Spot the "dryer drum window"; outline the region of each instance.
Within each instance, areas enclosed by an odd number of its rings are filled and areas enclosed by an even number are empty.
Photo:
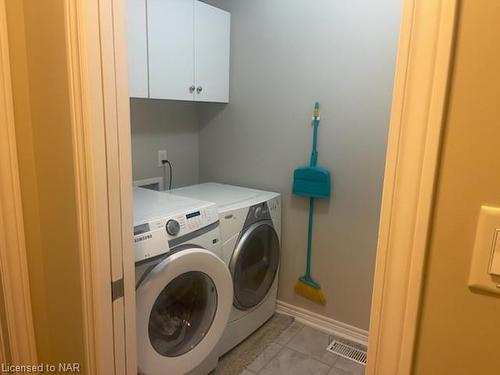
[[[257,305],[265,298],[273,283],[278,270],[280,251],[279,239],[273,227],[266,223],[257,223],[250,227],[243,235],[234,253],[231,263],[231,269],[233,274],[234,286],[234,303],[237,308],[244,310],[249,309]]]
[[[155,301],[149,318],[149,338],[154,349],[160,354],[167,357],[175,357],[185,354],[201,342],[212,325],[217,309],[217,293],[215,285],[211,278],[203,272],[193,271],[179,275],[164,288]]]

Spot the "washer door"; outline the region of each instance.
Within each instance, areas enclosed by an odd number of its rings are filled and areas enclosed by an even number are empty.
[[[230,269],[233,277],[234,291],[234,305],[241,310],[247,310],[257,305],[265,298],[275,279],[279,266],[280,248],[278,236],[270,221],[261,221],[252,225],[244,232],[237,245],[230,262]]]
[[[145,375],[184,374],[196,368],[212,351],[222,335],[229,318],[233,297],[231,276],[223,261],[212,253],[203,249],[194,248],[180,251],[165,259],[155,266],[142,281],[136,290],[138,373]]]

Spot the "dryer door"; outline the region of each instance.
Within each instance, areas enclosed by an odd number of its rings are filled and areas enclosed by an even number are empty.
[[[273,226],[271,221],[261,221],[252,225],[244,232],[237,245],[230,262],[230,269],[233,277],[234,289],[234,305],[241,310],[247,310],[257,305],[265,298],[275,279],[279,267],[280,247],[278,236]]]
[[[177,252],[160,262],[143,278],[136,291],[136,304],[138,367],[139,373],[145,375],[184,374],[194,369],[211,353],[224,331],[230,314],[233,296],[231,276],[225,264],[215,254],[203,249],[193,248]]]

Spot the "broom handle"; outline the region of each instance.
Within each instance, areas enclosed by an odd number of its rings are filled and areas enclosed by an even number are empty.
[[[320,123],[320,113],[319,102],[316,102],[314,107],[312,120],[313,130],[313,142],[310,163],[310,167],[316,167],[317,163],[318,154],[317,149],[318,128]]]
[[[317,145],[317,135],[319,123],[319,120],[313,120],[313,141],[312,150],[311,154],[310,167],[316,167],[317,163],[318,156]]]
[[[304,278],[308,281],[313,282],[310,271],[311,267],[312,245],[312,232],[313,224],[314,202],[314,198],[310,196],[309,205],[308,230],[307,248],[306,263],[306,272]],[[313,141],[310,164],[310,167],[316,167],[318,155],[317,146],[318,131],[318,127],[320,122],[320,115],[319,104],[320,103],[316,102],[314,108],[312,123],[313,127]]]
[[[310,196],[309,207],[308,230],[307,248],[306,265],[306,270],[305,277],[307,280],[311,280],[310,270],[311,266],[312,246],[312,236],[313,220],[314,202],[314,198]]]

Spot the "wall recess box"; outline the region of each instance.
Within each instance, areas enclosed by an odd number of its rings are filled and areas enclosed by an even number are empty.
[[[482,206],[481,209],[477,226],[474,246],[469,277],[469,287],[473,289],[477,289],[493,293],[500,294],[500,208],[486,206]]]

